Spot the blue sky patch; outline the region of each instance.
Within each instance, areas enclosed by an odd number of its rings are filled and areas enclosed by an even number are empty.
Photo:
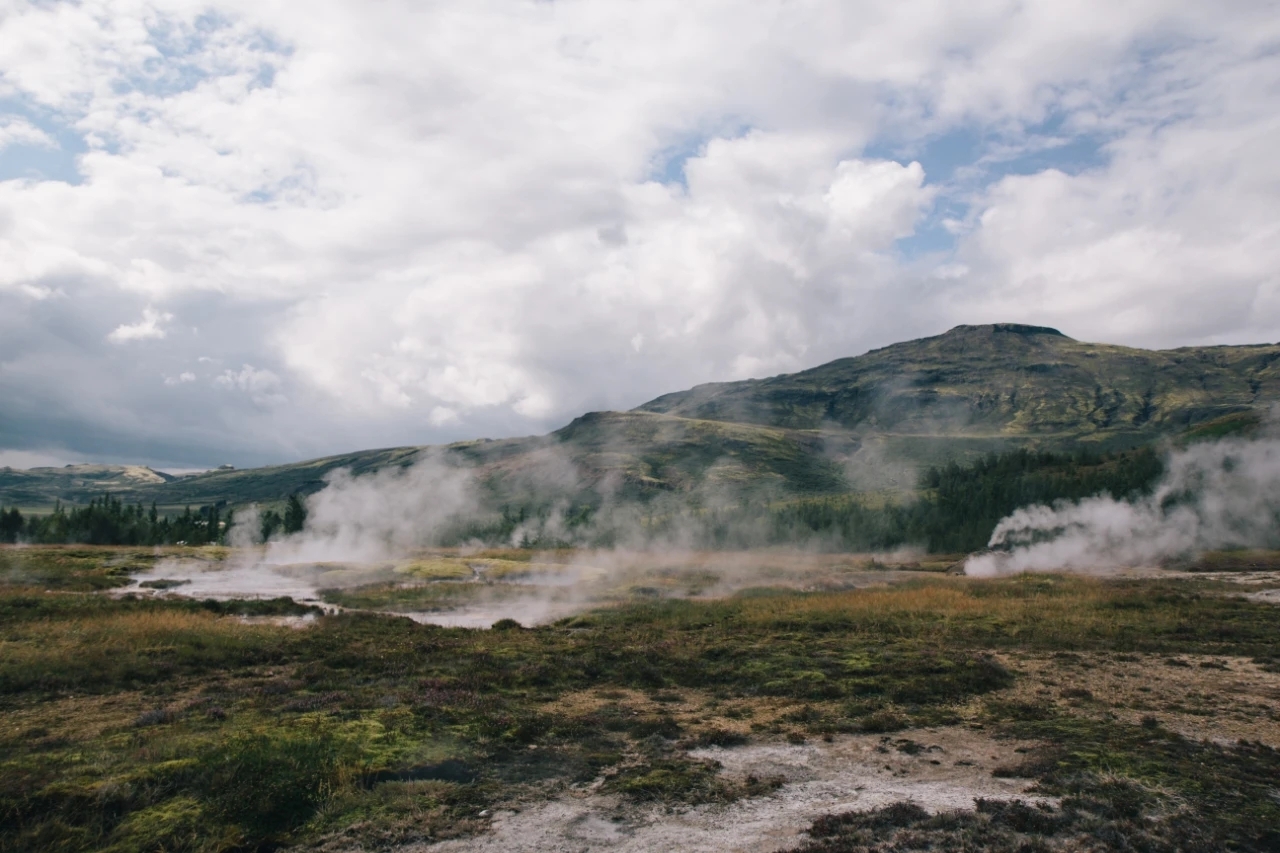
[[[656,160],[655,167],[651,173],[651,178],[667,185],[677,184],[687,189],[687,177],[685,171],[685,166],[688,160],[700,155],[711,137],[704,134],[698,134],[686,138],[660,152]]]
[[[1057,114],[1039,124],[1027,127],[1018,137],[986,132],[976,126],[964,126],[917,143],[880,139],[864,149],[863,156],[902,162],[918,161],[925,170],[926,184],[938,188],[937,200],[914,234],[897,242],[897,249],[907,258],[948,251],[955,246],[956,237],[942,224],[947,220],[962,220],[967,214],[973,197],[987,187],[1010,175],[1030,175],[1054,168],[1072,175],[1105,165],[1107,161],[1106,148],[1109,138],[1101,134],[1081,134],[1070,129],[1065,115]]]
[[[83,138],[73,127],[19,101],[0,99],[0,119],[7,116],[24,119],[51,137],[57,147],[19,142],[0,148],[0,180],[60,181],[71,184],[81,184],[83,177],[78,170],[77,157],[88,149]]]

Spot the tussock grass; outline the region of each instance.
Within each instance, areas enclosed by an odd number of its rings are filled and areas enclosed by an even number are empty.
[[[1259,549],[1239,549],[1226,551],[1205,552],[1180,567],[1193,572],[1227,572],[1276,571],[1280,570],[1280,551]]]
[[[1211,654],[1218,651],[1266,657],[1275,653],[1276,612],[1179,581],[1121,580],[1050,574],[1030,574],[1002,579],[933,578],[888,588],[819,594],[746,597],[722,606],[738,610],[739,618],[754,624],[848,631],[890,638],[943,642],[951,646],[995,648],[1138,651],[1158,652],[1170,649]]]
[[[429,612],[453,608],[482,596],[500,600],[509,591],[505,586],[463,583],[431,582],[408,583],[398,582],[360,584],[356,587],[324,589],[320,590],[320,598],[326,602],[352,609],[397,612]]]
[[[161,559],[188,559],[209,562],[221,562],[231,550],[220,546],[166,546],[144,547],[122,546],[46,545],[0,546],[0,587],[36,587],[42,589],[88,592],[112,589],[129,585],[131,573],[150,569]]]
[[[210,613],[163,609],[129,612],[105,613],[26,621],[0,627],[0,694],[20,692],[29,689],[92,689],[152,681],[231,662],[242,664],[268,659],[279,635],[263,626],[248,625]]]
[[[470,566],[460,559],[431,558],[415,560],[395,567],[397,573],[425,580],[453,580],[466,579],[473,576],[473,572]]]

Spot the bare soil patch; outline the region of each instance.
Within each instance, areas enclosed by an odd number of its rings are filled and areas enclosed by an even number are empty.
[[[984,732],[961,726],[881,735],[846,735],[799,744],[773,743],[693,750],[690,757],[714,760],[722,766],[721,774],[731,781],[782,776],[788,781],[770,795],[681,809],[659,804],[640,804],[600,792],[604,779],[568,790],[546,802],[516,803],[494,812],[489,833],[468,839],[406,846],[401,851],[497,851],[562,853],[604,850],[638,853],[642,851],[772,851],[796,846],[805,840],[804,832],[819,815],[909,801],[931,811],[973,807],[976,798],[1009,799],[1027,796],[1030,780],[993,777],[992,770],[1014,763],[1032,744],[1009,740],[995,740]]]
[[[1185,654],[1155,655],[1062,652],[1045,655],[1006,654],[1001,661],[1020,674],[1015,686],[995,694],[991,698],[1063,707],[1073,715],[1109,719],[1136,725],[1150,718],[1190,739],[1229,743],[1244,739],[1280,748],[1280,673],[1266,671],[1250,658]]]

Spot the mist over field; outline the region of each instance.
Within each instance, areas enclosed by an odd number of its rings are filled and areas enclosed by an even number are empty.
[[[326,487],[307,498],[306,527],[294,534],[273,536],[255,553],[263,566],[309,562],[374,562],[404,558],[417,549],[446,546],[474,549],[529,546],[585,549],[581,557],[551,557],[549,563],[589,563],[593,570],[609,573],[615,565],[632,566],[645,555],[690,555],[703,549],[778,548],[818,554],[844,550],[868,536],[866,529],[823,527],[784,510],[795,501],[768,492],[751,495],[705,484],[693,493],[629,503],[606,489],[595,506],[577,506],[566,496],[584,493],[570,458],[549,451],[542,457],[544,479],[526,471],[523,493],[541,497],[541,510],[512,520],[484,501],[485,485],[475,470],[439,454],[406,466],[357,477],[343,468],[330,473]],[[1280,448],[1272,418],[1264,424],[1264,437],[1205,440],[1165,451],[1156,479],[1134,482],[1080,498],[1022,505],[993,525],[985,551],[963,560],[964,572],[973,576],[1070,569],[1094,572],[1126,567],[1157,566],[1196,559],[1202,552],[1229,549],[1272,549],[1280,547]],[[926,554],[931,542],[900,519],[932,502],[926,492],[897,507],[898,539],[884,539],[882,550]],[[257,526],[257,509],[251,505],[236,521],[248,545]],[[741,587],[760,579],[744,556],[739,576],[730,585]],[[892,510],[855,516],[864,528],[895,517]],[[560,585],[573,585],[574,574],[561,574]]]

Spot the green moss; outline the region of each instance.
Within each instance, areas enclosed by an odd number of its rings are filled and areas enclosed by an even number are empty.
[[[992,721],[1016,736],[1036,738],[1052,745],[1033,757],[1019,774],[1037,777],[1044,793],[1061,796],[1065,806],[1101,803],[1114,814],[1133,818],[1178,806],[1175,825],[1201,839],[1202,849],[1271,850],[1280,838],[1272,829],[1280,824],[1280,804],[1272,795],[1275,779],[1280,778],[1280,751],[1260,743],[1240,742],[1229,746],[1203,741],[1197,742],[1156,726],[1069,717],[1050,712],[1032,716],[1009,716],[1004,708],[992,708]]]
[[[214,853],[236,849],[242,845],[245,836],[238,828],[221,825],[207,813],[206,806],[194,796],[178,796],[130,813],[118,824],[112,834],[110,846],[104,848],[104,853],[130,853],[134,851],[173,850]]]
[[[152,549],[73,547],[44,547],[38,546],[14,548],[0,546],[0,586],[10,586],[69,591],[98,591],[126,586],[131,583],[130,573],[149,570],[161,556]]]

